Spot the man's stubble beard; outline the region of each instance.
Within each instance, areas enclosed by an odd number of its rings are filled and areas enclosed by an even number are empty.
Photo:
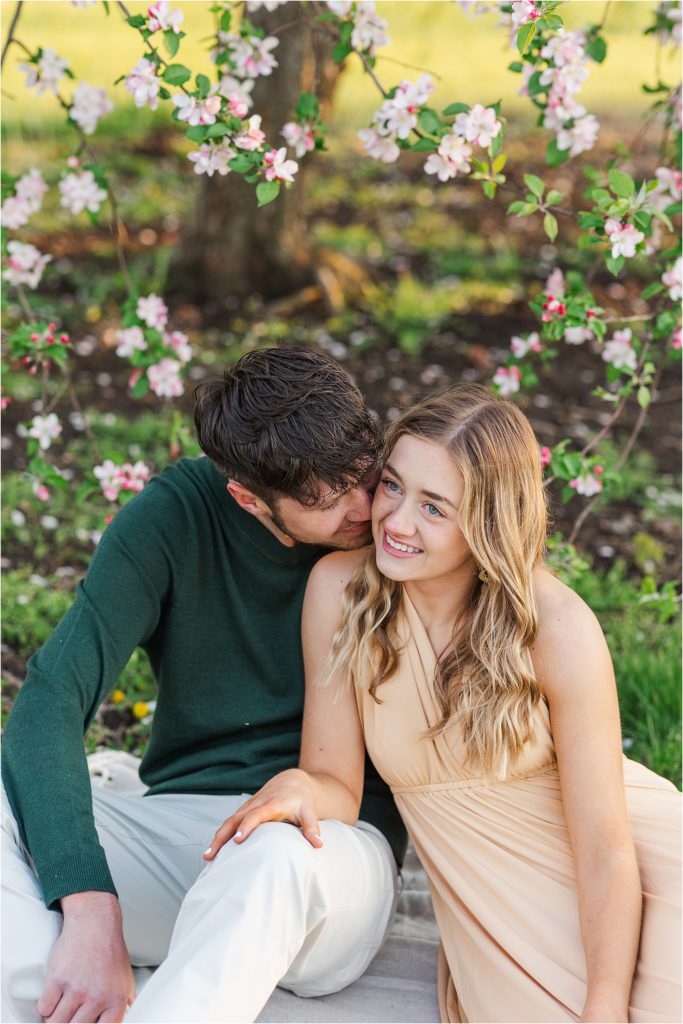
[[[372,540],[372,531],[369,525],[366,533],[356,535],[342,536],[338,530],[331,538],[325,540],[301,536],[294,532],[284,521],[278,511],[277,505],[274,501],[269,507],[270,515],[272,522],[279,530],[296,543],[317,545],[336,550],[356,550],[369,544]]]

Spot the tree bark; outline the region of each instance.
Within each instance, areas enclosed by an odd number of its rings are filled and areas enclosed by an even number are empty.
[[[172,263],[168,281],[170,290],[195,303],[223,303],[227,297],[241,297],[256,292],[270,299],[286,295],[312,282],[313,272],[302,207],[305,194],[305,182],[314,154],[307,154],[302,161],[293,186],[282,189],[275,202],[258,209],[254,184],[246,183],[241,175],[202,177],[197,203],[183,230],[179,249]],[[253,92],[254,104],[252,111],[263,115],[262,127],[268,143],[278,148],[284,142],[278,132],[292,117],[301,90],[315,92],[323,108],[328,105],[339,71],[327,54],[323,34],[310,24],[317,5],[292,0],[271,13],[259,9],[250,20],[281,40],[274,54],[279,63],[270,76],[257,78]]]

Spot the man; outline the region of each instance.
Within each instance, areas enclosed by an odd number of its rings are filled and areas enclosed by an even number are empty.
[[[5,731],[3,776],[9,802],[4,821],[3,1021],[121,1021],[143,1021],[253,1021],[278,982],[302,995],[317,995],[341,989],[360,975],[381,945],[393,908],[405,836],[389,793],[369,764],[358,827],[322,822],[324,849],[314,850],[295,827],[272,822],[242,846],[229,843],[210,866],[201,858],[218,825],[271,776],[297,763],[304,692],[298,621],[308,574],[327,547],[356,548],[370,542],[370,500],[378,449],[377,429],[355,385],[335,362],[310,350],[282,349],[248,353],[220,380],[199,385],[195,417],[200,445],[209,458],[185,459],[156,478],[118,514],[102,538],[73,606],[33,659]],[[143,799],[90,786],[81,736],[137,645],[147,651],[159,688],[153,729],[140,774],[149,789]],[[161,965],[135,1001],[131,965]]]

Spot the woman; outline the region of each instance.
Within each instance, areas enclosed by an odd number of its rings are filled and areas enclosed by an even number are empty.
[[[440,988],[443,1021],[680,1021],[680,920],[675,894],[680,885],[679,795],[670,783],[622,756],[616,688],[607,647],[595,617],[579,597],[550,574],[543,564],[546,515],[537,441],[527,420],[513,404],[472,387],[451,389],[405,412],[388,431],[386,461],[373,505],[374,551],[334,553],[319,562],[311,574],[304,607],[303,638],[308,683],[300,768],[275,777],[218,830],[207,860],[230,838],[242,843],[262,820],[289,820],[299,825],[312,846],[321,846],[319,819],[356,821],[361,793],[364,742],[380,774],[388,781],[429,880],[442,941]]]

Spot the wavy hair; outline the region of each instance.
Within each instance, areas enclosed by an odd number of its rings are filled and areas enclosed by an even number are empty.
[[[440,718],[426,734],[434,737],[456,719],[462,729],[468,766],[486,776],[506,778],[532,734],[532,714],[541,697],[528,649],[536,636],[538,624],[532,574],[543,561],[547,516],[537,440],[527,419],[512,402],[497,398],[481,386],[454,386],[407,410],[388,430],[384,449],[387,456],[400,438],[407,435],[444,447],[464,480],[464,496],[458,522],[484,580],[476,577],[468,605],[453,626],[452,640],[439,659],[433,683]],[[355,678],[381,704],[377,691],[395,672],[400,654],[394,621],[401,603],[402,585],[381,575],[372,551],[347,586],[342,603],[342,618],[322,677],[348,686]]]

